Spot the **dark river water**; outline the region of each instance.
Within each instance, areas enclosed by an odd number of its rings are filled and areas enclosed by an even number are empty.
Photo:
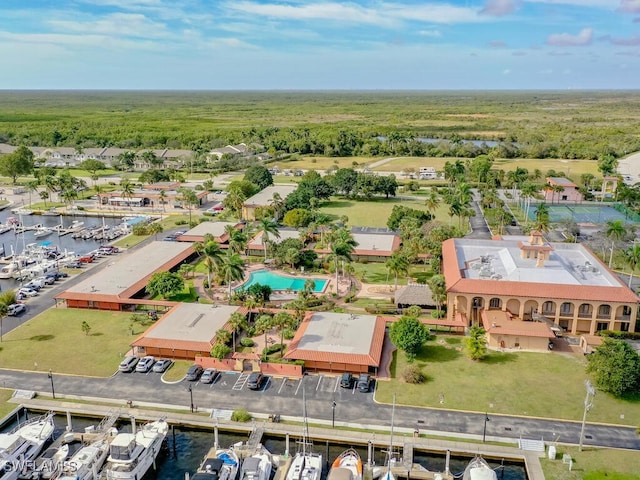
[[[214,444],[214,434],[213,429],[209,431],[189,429],[175,426],[170,429],[166,442],[166,449],[158,456],[156,471],[150,470],[143,480],[162,479],[160,480],[185,480],[185,473],[194,473],[204,456]],[[367,446],[331,443],[315,441],[312,450],[323,455],[324,464],[323,479],[328,473],[327,459],[330,464],[345,448],[354,447],[358,452],[365,463],[367,459]],[[497,471],[498,480],[527,480],[524,465],[499,460],[495,461],[487,458],[488,463]],[[414,461],[431,471],[440,472],[445,470],[445,455],[414,451]],[[262,443],[273,454],[280,455],[284,453],[286,443],[284,437],[273,437],[265,436]],[[248,441],[248,435],[219,431],[219,440],[221,447],[228,447],[236,443]],[[462,474],[470,458],[451,456],[450,469],[454,475]],[[86,426],[96,425],[98,420],[85,418],[74,418],[72,422],[74,431],[83,431]],[[375,465],[384,465],[387,444],[374,445]],[[55,421],[58,435],[63,433],[68,419],[60,414]],[[119,431],[131,431],[130,422],[124,422],[118,425]],[[295,439],[292,435],[290,439],[290,453],[295,453]],[[4,427],[5,430],[15,426],[17,419],[12,419],[10,423]],[[24,414],[20,417],[24,420]]]

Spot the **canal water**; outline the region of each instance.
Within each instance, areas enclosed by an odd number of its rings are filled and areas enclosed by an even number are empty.
[[[176,426],[170,429],[164,450],[158,457],[156,471],[150,470],[143,480],[184,480],[186,474],[195,472],[204,456],[214,444],[214,433],[212,428],[210,431],[191,429]],[[322,478],[326,478],[328,471],[328,464],[347,448],[352,447],[358,451],[364,463],[367,459],[367,446],[331,443],[317,441],[313,443],[312,450],[323,455],[325,466]],[[527,480],[524,465],[505,461],[485,458],[497,472],[498,480]],[[414,451],[414,461],[431,471],[440,472],[445,470],[445,455],[426,452]],[[373,442],[375,465],[384,465],[388,447],[388,440],[378,434]],[[285,437],[265,436],[262,443],[271,452],[276,455],[282,455],[286,447]],[[239,442],[246,442],[249,435],[219,431],[219,440],[221,447],[228,447]],[[453,475],[460,476],[471,458],[451,456],[450,469]],[[74,431],[83,431],[85,427],[98,424],[100,420],[74,417],[72,421]],[[67,422],[66,416],[58,415],[55,421],[57,428],[56,435],[62,435]],[[131,422],[123,422],[118,425],[119,432],[131,431]],[[296,437],[290,436],[290,454],[296,454]],[[16,425],[15,420],[2,428],[6,431]],[[25,414],[21,417],[24,421]]]

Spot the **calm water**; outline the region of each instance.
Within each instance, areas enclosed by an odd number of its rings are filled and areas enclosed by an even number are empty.
[[[277,290],[282,291],[290,290],[295,292],[303,289],[305,283],[308,278],[303,277],[299,278],[279,275],[268,270],[260,270],[251,273],[249,280],[239,288],[247,289],[254,284],[269,285],[273,291]],[[328,280],[313,279],[314,283],[315,283],[314,292],[322,292]]]
[[[156,471],[151,471],[145,476],[145,480],[159,479],[164,480],[184,480],[186,472],[193,473],[214,443],[214,431],[196,430],[173,427],[168,434],[165,449],[158,458]],[[345,448],[353,447],[358,451],[365,463],[367,459],[367,446],[314,442],[313,451],[322,454],[325,462],[323,478],[327,476],[327,458],[331,463]],[[491,460],[487,459],[492,467],[496,469],[499,480],[526,480],[526,474],[523,465]],[[443,471],[445,467],[445,456],[415,451],[414,462],[432,471]],[[270,452],[280,455],[285,451],[285,439],[280,437],[263,437],[263,444]],[[245,442],[249,436],[245,434],[231,434],[220,431],[219,440],[222,447],[230,446],[238,442]],[[470,458],[452,456],[450,462],[450,471],[455,474],[462,473]],[[373,444],[376,465],[384,465],[387,443]],[[96,425],[100,420],[83,418],[73,418],[73,429],[80,432],[87,426]],[[61,415],[56,417],[57,435],[63,434],[66,424],[66,417]],[[120,431],[131,431],[130,422],[123,422],[118,427]],[[290,440],[291,454],[295,453],[296,438],[292,436]],[[4,429],[10,429],[15,423],[5,426]],[[382,436],[378,441],[383,442]]]

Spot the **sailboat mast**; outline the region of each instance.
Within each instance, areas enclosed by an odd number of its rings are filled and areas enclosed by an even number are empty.
[[[393,397],[392,412],[391,422],[390,437],[389,452],[388,467],[389,472],[391,468],[391,463],[393,455],[393,440],[394,426],[395,406],[396,398],[396,394],[394,393]]]

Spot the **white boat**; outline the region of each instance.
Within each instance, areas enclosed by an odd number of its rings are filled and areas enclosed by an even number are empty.
[[[0,434],[0,479],[5,480],[13,480],[17,479],[20,473],[21,467],[34,461],[42,450],[45,443],[50,439],[54,432],[55,426],[53,420],[53,414],[51,413],[38,417],[28,421],[17,427],[12,432]]]
[[[475,456],[469,463],[465,469],[463,476],[463,480],[497,480],[497,474],[481,456]]]
[[[19,208],[13,209],[10,211],[14,214],[19,215],[27,215],[25,216],[31,215],[34,213],[33,210],[28,209],[21,207]]]
[[[34,238],[40,238],[45,237],[52,234],[54,232],[52,229],[45,227],[39,227],[34,230]]]
[[[33,464],[27,464],[29,468],[27,472],[23,472],[21,478],[45,479],[57,478],[65,462],[79,450],[82,446],[80,439],[73,433],[67,433],[58,439],[38,457]]]
[[[307,418],[306,417],[306,400],[303,387],[303,434],[298,451],[293,458],[289,469],[286,475],[286,480],[320,480],[322,472],[322,454],[313,453],[310,449],[312,445],[309,441]]]
[[[191,476],[191,480],[235,480],[238,472],[239,464],[239,460],[237,454],[231,449],[218,449],[214,447],[207,454],[195,474]]]
[[[79,449],[64,465],[62,470],[55,480],[97,480],[99,477],[99,472],[107,457],[110,445],[109,440],[105,439],[101,439]]]
[[[102,477],[108,480],[140,480],[155,461],[168,431],[168,425],[164,418],[156,421],[145,424],[135,433],[119,433],[110,444],[109,455]]]
[[[272,472],[273,464],[272,458],[269,452],[265,449],[243,460],[240,478],[240,480],[269,480]]]
[[[9,224],[0,224],[0,234],[3,234],[11,230],[12,230],[13,226]]]
[[[354,449],[350,448],[341,453],[334,461],[328,475],[327,480],[362,480],[363,476],[363,464],[360,455]]]

